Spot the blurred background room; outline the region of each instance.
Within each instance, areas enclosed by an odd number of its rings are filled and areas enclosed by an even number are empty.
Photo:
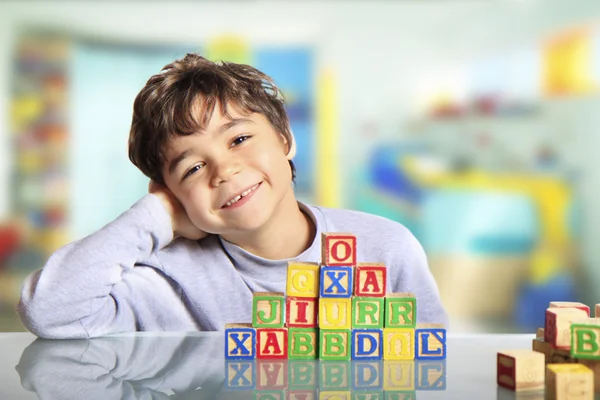
[[[600,163],[600,0],[573,0],[223,1],[182,1],[152,0],[144,1],[0,1],[0,331],[23,331],[14,310],[24,276],[41,267],[56,248],[93,232],[119,215],[147,192],[147,180],[127,159],[127,141],[134,97],[150,76],[184,53],[196,51],[211,59],[248,63],[271,75],[285,94],[292,127],[299,144],[297,190],[300,199],[313,204],[361,210],[391,218],[406,225],[423,244],[455,332],[531,332],[543,324],[545,308],[550,300],[600,302]]]

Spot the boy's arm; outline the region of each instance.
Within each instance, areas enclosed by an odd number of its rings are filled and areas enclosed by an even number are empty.
[[[160,200],[155,195],[147,194],[119,217],[95,233],[62,247],[51,256],[42,270],[36,271],[26,278],[21,291],[21,298],[16,310],[25,326],[38,336],[50,338],[86,337],[121,331],[135,331],[139,324],[135,309],[148,313],[144,308],[153,306],[147,302],[160,303],[149,296],[176,297],[174,290],[160,275],[161,266],[154,253],[172,241],[173,235],[170,217]],[[145,265],[155,268],[133,268]],[[168,302],[169,298],[163,298],[163,302]]]

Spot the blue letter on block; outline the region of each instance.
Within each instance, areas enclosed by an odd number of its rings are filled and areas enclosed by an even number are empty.
[[[226,360],[225,365],[225,379],[224,390],[254,390],[256,382],[255,375],[255,361],[234,361]]]
[[[382,376],[383,367],[381,361],[356,361],[352,362],[353,370],[352,369],[353,378],[352,390],[381,390],[383,386],[383,374]]]
[[[225,330],[225,359],[238,360],[255,359],[256,343],[256,330],[251,328],[231,328]]]
[[[416,371],[415,375],[416,383],[416,390],[446,390],[446,364],[445,360],[416,360]]]
[[[382,349],[383,339],[383,331],[380,329],[352,329],[352,360],[381,360],[383,354]]]
[[[351,267],[336,267],[322,266],[320,272],[320,297],[331,298],[349,298],[352,296],[353,282],[353,271]]]
[[[419,329],[418,327],[415,331],[415,359],[428,359],[433,360],[446,358],[446,330],[442,328],[425,328]]]

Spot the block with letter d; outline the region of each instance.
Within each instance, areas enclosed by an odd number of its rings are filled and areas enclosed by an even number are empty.
[[[241,323],[225,324],[225,359],[235,360],[254,359],[256,356],[256,330],[251,324]]]
[[[319,297],[324,298],[349,298],[352,296],[353,284],[353,268],[348,266],[334,267],[324,265],[321,268],[320,278],[321,282],[320,286]]]
[[[442,324],[417,324],[415,332],[415,359],[446,359],[446,330]]]
[[[284,312],[284,294],[279,292],[255,292],[253,295],[253,304],[252,323],[255,328],[283,328],[285,323]]]
[[[383,331],[380,329],[352,329],[352,360],[381,360],[383,353]]]

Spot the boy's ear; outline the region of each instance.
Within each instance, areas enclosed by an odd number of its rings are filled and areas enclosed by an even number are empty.
[[[297,149],[295,140],[293,132],[292,132],[290,128],[290,133],[291,143],[288,143],[288,140],[282,135],[284,142],[285,143],[288,150],[286,157],[289,161],[295,157]]]

